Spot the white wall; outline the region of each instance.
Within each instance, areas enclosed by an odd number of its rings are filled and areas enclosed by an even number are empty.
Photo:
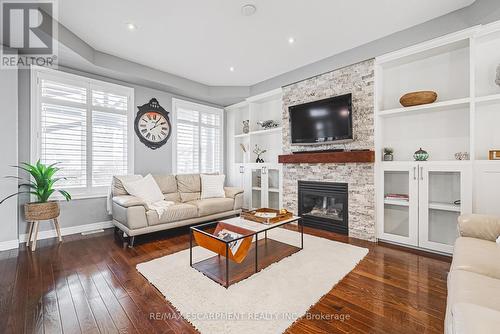
[[[18,164],[17,128],[18,120],[18,97],[17,70],[12,70],[0,69],[0,174],[0,197],[1,199],[17,191],[17,181],[2,178],[7,175],[17,175],[16,169],[9,166]],[[17,197],[13,197],[0,205],[0,251],[6,248],[10,248],[7,242],[17,242]]]

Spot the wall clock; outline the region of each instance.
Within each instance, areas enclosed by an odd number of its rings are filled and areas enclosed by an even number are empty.
[[[162,107],[160,105],[156,98],[152,98],[149,102],[141,106],[138,106],[138,111],[134,123],[134,129],[140,141],[148,147],[154,150],[164,145],[168,140],[171,134],[171,124],[168,115],[169,113]]]

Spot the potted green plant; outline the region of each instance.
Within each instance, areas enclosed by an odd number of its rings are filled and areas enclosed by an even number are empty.
[[[54,219],[59,216],[60,210],[58,202],[54,201],[49,201],[50,197],[56,192],[60,193],[67,201],[71,200],[71,195],[65,190],[54,188],[55,183],[66,178],[62,177],[55,177],[55,175],[60,169],[56,167],[57,163],[48,166],[37,160],[36,164],[22,163],[21,166],[12,166],[25,171],[30,174],[31,179],[28,179],[16,176],[7,176],[7,178],[14,178],[22,181],[19,185],[19,191],[6,197],[0,201],[0,205],[6,200],[20,194],[30,194],[36,196],[37,202],[26,203],[24,206],[25,216],[26,221],[37,221]]]
[[[393,161],[393,156],[394,150],[391,148],[387,147],[383,149],[384,153],[383,160],[386,161]]]

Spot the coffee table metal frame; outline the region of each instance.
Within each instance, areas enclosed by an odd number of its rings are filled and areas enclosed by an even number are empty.
[[[193,231],[200,233],[224,243],[225,245],[225,257],[226,276],[224,288],[228,289],[229,285],[229,243],[252,236],[255,236],[255,273],[259,272],[258,267],[258,236],[261,232],[265,234],[265,240],[267,240],[267,231],[289,224],[296,222],[298,223],[301,241],[300,250],[303,250],[304,231],[304,227],[302,223],[301,217],[294,216],[290,219],[285,221],[267,225],[263,224],[262,225],[267,227],[253,233],[242,236],[229,241],[224,240],[201,229],[213,225],[214,227],[220,222],[224,222],[224,220],[205,223],[190,227],[190,266],[193,267]]]

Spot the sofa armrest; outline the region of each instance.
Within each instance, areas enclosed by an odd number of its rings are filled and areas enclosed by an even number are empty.
[[[115,196],[112,198],[113,202],[125,208],[128,208],[134,206],[145,206],[146,204],[144,201],[139,198],[135,196],[129,195],[121,195],[119,196]]]
[[[244,192],[245,191],[241,188],[235,187],[224,187],[225,195],[226,198],[235,198],[236,195]]]
[[[112,207],[112,212],[113,220],[118,222],[124,226],[127,230],[123,231],[129,234],[131,230],[147,227],[148,223],[146,215],[146,210],[145,206],[141,205],[126,207],[122,206],[115,202],[113,202]]]
[[[241,210],[243,206],[244,198],[243,192],[236,194],[234,198],[233,210]]]
[[[458,224],[459,232],[460,236],[465,237],[469,237],[492,241],[496,240],[500,234],[500,217],[491,216],[487,215],[471,214],[461,215],[458,219]]]

